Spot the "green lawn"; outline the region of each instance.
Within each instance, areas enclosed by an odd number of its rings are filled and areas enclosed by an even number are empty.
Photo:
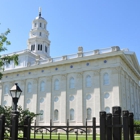
[[[73,135],[69,135],[69,140],[76,140],[76,135],[72,134]],[[79,135],[78,138],[78,140],[85,140],[86,138],[86,136],[84,135]],[[67,140],[67,139],[66,135],[62,134],[60,136],[60,140]],[[58,135],[52,135],[52,140],[58,140]],[[135,140],[140,140],[140,135],[135,135]],[[49,135],[44,135],[43,139],[44,137],[44,139],[48,139],[49,140],[50,136],[49,138]],[[92,140],[92,135],[88,135],[88,140]],[[38,138],[42,139],[42,137],[41,135],[36,135],[36,138]],[[97,134],[96,140],[100,140],[100,136],[98,135]],[[33,138],[33,135],[30,136]]]
[[[69,140],[77,140],[76,137],[76,135],[74,134],[70,134],[69,136]],[[84,135],[80,135],[79,133],[78,138],[78,140],[86,140],[86,136]],[[65,134],[61,134],[60,136],[60,140],[67,140],[67,138]],[[54,134],[52,134],[52,138],[50,139],[55,140],[58,140],[58,135]],[[50,138],[50,135],[49,134],[47,135],[44,134],[43,137],[43,139],[47,140],[48,139],[49,140]],[[136,134],[135,136],[135,140],[140,140],[140,134]],[[35,138],[40,139],[42,139],[42,135],[41,134],[37,134]],[[92,135],[90,135],[92,134],[88,135],[88,140],[92,140]],[[96,139],[96,140],[100,140],[100,135],[97,134]],[[34,136],[32,133],[31,136],[32,140],[34,137]],[[22,133],[21,136],[22,138]]]

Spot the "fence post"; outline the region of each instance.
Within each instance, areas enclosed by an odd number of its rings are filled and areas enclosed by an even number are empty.
[[[113,117],[112,116],[113,120],[112,118],[113,122],[113,140],[121,140],[122,139],[121,132],[121,107],[115,106],[116,107],[112,107]]]
[[[86,121],[86,140],[87,140],[87,132],[88,134],[87,129],[87,118]]]
[[[134,140],[134,117],[133,113],[129,113],[129,120],[130,128],[129,126],[130,135],[130,139],[133,140]]]
[[[123,113],[123,132],[124,140],[129,140],[129,118],[128,120],[129,111],[128,110],[124,110]]]
[[[5,117],[3,113],[0,117],[0,140],[4,140],[4,136],[5,128]]]
[[[67,140],[69,140],[69,119],[67,119],[67,131],[66,132],[67,136]]]
[[[105,111],[101,111],[100,114],[100,140],[106,140],[106,112]]]
[[[30,129],[31,123],[31,117],[27,115],[26,117],[25,115],[24,122],[24,131],[23,129],[24,135],[23,133],[24,139],[29,140],[30,140],[30,131],[31,127]]]
[[[93,117],[92,123],[93,129],[92,127],[93,131],[93,140],[96,140],[96,119],[97,118]]]
[[[109,112],[106,116],[106,120],[107,130],[106,128],[107,134],[107,140],[112,140],[112,114],[110,113]]]
[[[16,114],[12,114],[12,121],[11,134],[11,140],[17,140],[18,136],[18,115]]]

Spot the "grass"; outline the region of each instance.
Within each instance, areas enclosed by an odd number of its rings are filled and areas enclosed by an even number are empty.
[[[82,134],[84,135],[80,135],[79,133],[78,138],[79,139],[76,139],[76,135],[74,134],[69,134],[69,140],[86,140],[86,136],[87,135]],[[50,135],[48,134],[43,134],[43,139],[46,140],[50,140]],[[67,136],[64,134],[60,134],[60,140],[67,140]],[[51,139],[54,140],[59,140],[58,137],[58,135],[54,134],[53,133]],[[42,135],[40,134],[36,134],[36,137],[35,138],[38,139],[42,140]],[[140,140],[140,134],[135,134],[135,140]],[[92,140],[92,134],[88,134],[88,139],[87,140]],[[96,136],[96,140],[100,140],[100,135],[97,134]],[[34,136],[35,135],[31,134],[31,139],[34,139]],[[21,139],[23,136],[21,133],[20,135]]]
[[[70,134],[69,136],[69,140],[86,140],[86,136],[84,135],[78,135],[78,139],[76,139],[76,135],[74,134]],[[60,140],[67,140],[67,138],[65,134],[61,134],[60,136]],[[54,140],[58,140],[58,135],[52,135],[52,138],[51,139]],[[136,134],[138,135],[135,135],[135,140],[140,140],[140,134]],[[49,140],[50,138],[50,137],[49,133],[48,135],[44,135],[43,138],[44,139],[48,139]],[[40,139],[38,138],[42,139],[42,135],[36,135],[36,138]],[[92,135],[88,135],[88,140],[92,140]],[[96,140],[100,140],[100,136],[98,134],[96,137]],[[32,134],[31,137],[32,138],[34,138]]]

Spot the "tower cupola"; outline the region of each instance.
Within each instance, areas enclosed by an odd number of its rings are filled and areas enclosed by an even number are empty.
[[[32,28],[29,33],[28,45],[28,49],[39,55],[44,58],[50,57],[50,42],[48,38],[49,34],[49,33],[46,28],[47,26],[47,22],[41,15],[41,8],[39,8],[39,14],[32,22]]]

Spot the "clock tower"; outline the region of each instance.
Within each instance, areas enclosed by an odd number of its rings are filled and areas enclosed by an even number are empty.
[[[50,58],[50,42],[48,38],[49,34],[49,33],[46,29],[47,25],[47,21],[41,16],[41,8],[39,8],[39,14],[32,22],[32,29],[30,30],[28,42],[28,49],[37,54],[41,56],[39,57],[46,58]]]

